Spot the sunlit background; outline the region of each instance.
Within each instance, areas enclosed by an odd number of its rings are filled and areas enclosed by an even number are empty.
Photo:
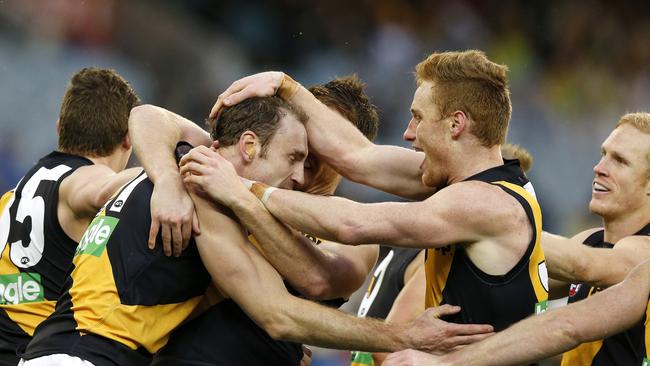
[[[23,173],[41,156],[56,148],[55,122],[67,80],[76,70],[89,65],[112,67],[128,79],[145,102],[163,106],[195,121],[203,121],[217,95],[234,80],[249,73],[273,69],[285,71],[305,85],[324,82],[335,76],[357,73],[367,84],[367,91],[381,111],[380,143],[409,146],[400,139],[409,118],[409,107],[414,89],[413,66],[433,51],[483,49],[491,60],[508,65],[513,105],[509,140],[527,148],[535,158],[531,176],[544,211],[544,229],[568,235],[599,222],[587,210],[594,164],[599,160],[600,144],[622,114],[632,111],[650,111],[650,5],[644,1],[446,1],[290,1],[219,1],[197,0],[176,1],[62,0],[0,0],[0,193],[14,186]],[[346,182],[338,193],[362,201],[379,201],[395,198]],[[315,361],[314,365],[344,365],[345,355],[327,354]]]

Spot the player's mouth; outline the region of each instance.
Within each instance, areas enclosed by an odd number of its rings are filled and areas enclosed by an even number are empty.
[[[594,193],[605,193],[610,192],[610,189],[601,183],[596,181],[593,181],[592,185],[592,189]]]

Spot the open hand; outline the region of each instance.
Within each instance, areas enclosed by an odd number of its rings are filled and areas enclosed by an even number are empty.
[[[210,113],[210,119],[216,118],[220,110],[224,107],[232,106],[244,100],[255,97],[266,97],[275,95],[282,82],[285,73],[279,72],[269,71],[248,76],[233,82],[224,92],[220,94]]]

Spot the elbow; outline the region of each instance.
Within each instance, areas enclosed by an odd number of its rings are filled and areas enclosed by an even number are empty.
[[[359,223],[350,218],[343,218],[341,222],[336,225],[335,236],[336,234],[336,241],[343,244],[353,245],[357,245],[363,243],[365,238],[365,228]]]
[[[569,316],[560,316],[547,324],[547,329],[552,330],[555,334],[554,339],[561,340],[560,344],[562,345],[565,350],[571,349],[581,343],[586,342],[587,337],[579,331],[574,319]]]
[[[332,293],[332,289],[331,282],[328,276],[321,274],[317,274],[312,276],[300,286],[296,286],[299,292],[304,296],[311,299],[316,300],[321,300],[328,299]]]
[[[290,317],[286,315],[281,307],[276,308],[278,309],[268,308],[268,311],[258,319],[258,324],[272,339],[291,341],[295,340],[295,325],[290,321]]]

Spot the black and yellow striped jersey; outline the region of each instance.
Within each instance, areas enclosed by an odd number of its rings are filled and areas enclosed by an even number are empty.
[[[492,324],[497,332],[532,314],[544,311],[548,300],[548,280],[544,255],[539,241],[541,236],[542,222],[541,211],[534,194],[532,186],[520,168],[518,161],[514,160],[475,175],[465,180],[477,180],[496,185],[515,198],[523,207],[533,229],[533,235],[525,253],[514,267],[507,273],[500,276],[490,275],[482,271],[471,261],[462,245],[453,245],[427,250],[425,262],[426,282],[426,308],[445,304],[461,306],[461,313],[445,319],[457,323],[469,323]]]
[[[372,318],[385,319],[388,315],[392,307],[395,300],[405,285],[404,280],[405,273],[408,267],[421,251],[423,249],[393,247],[389,247],[390,250],[384,258],[374,268],[371,280],[369,285],[358,309],[357,316],[363,317],[367,316]]]
[[[210,283],[210,277],[203,265],[194,240],[190,241],[188,248],[178,258],[168,257],[163,254],[160,234],[155,250],[149,250],[147,243],[151,221],[150,206],[153,185],[144,172],[124,186],[105,206],[90,224],[79,243],[74,256],[70,275],[67,280],[62,295],[57,302],[55,312],[37,328],[32,340],[23,354],[26,360],[50,354],[61,353],[79,357],[96,365],[147,365],[151,359],[151,354],[159,350],[167,341],[169,334],[195,310]]]
[[[216,303],[205,297],[203,303],[208,305],[207,309],[202,308],[203,312],[181,326],[172,333],[167,344],[155,355],[152,365],[158,366],[175,365],[236,365],[299,366],[302,355],[302,348],[300,344],[287,341],[274,340],[265,331],[252,321],[240,307],[230,299]],[[327,301],[318,301],[328,306],[337,307],[344,303],[347,299],[335,299]],[[285,280],[285,285],[288,291],[296,296],[303,296]],[[311,235],[303,234],[315,245],[322,243],[321,239]],[[248,237],[249,242],[257,248],[261,248],[258,241],[251,233]]]
[[[635,366],[646,365],[648,357],[648,348],[647,343],[649,342],[648,313],[646,313],[643,319],[628,330],[603,339],[582,344],[563,354],[562,366],[601,365],[626,365]],[[571,284],[569,298],[569,304],[585,299],[602,290],[601,288],[580,284]],[[585,239],[583,244],[596,248],[614,248],[613,244],[604,241],[604,230],[599,230]],[[650,223],[638,232],[634,235],[650,235]]]
[[[17,347],[30,341],[36,326],[54,311],[55,300],[59,297],[66,276],[66,272],[71,263],[77,243],[66,235],[59,223],[57,211],[60,183],[78,168],[93,163],[84,157],[57,152],[52,152],[38,161],[25,175],[14,190],[6,193],[0,203],[0,365],[8,364],[15,365],[19,359],[16,355]]]

